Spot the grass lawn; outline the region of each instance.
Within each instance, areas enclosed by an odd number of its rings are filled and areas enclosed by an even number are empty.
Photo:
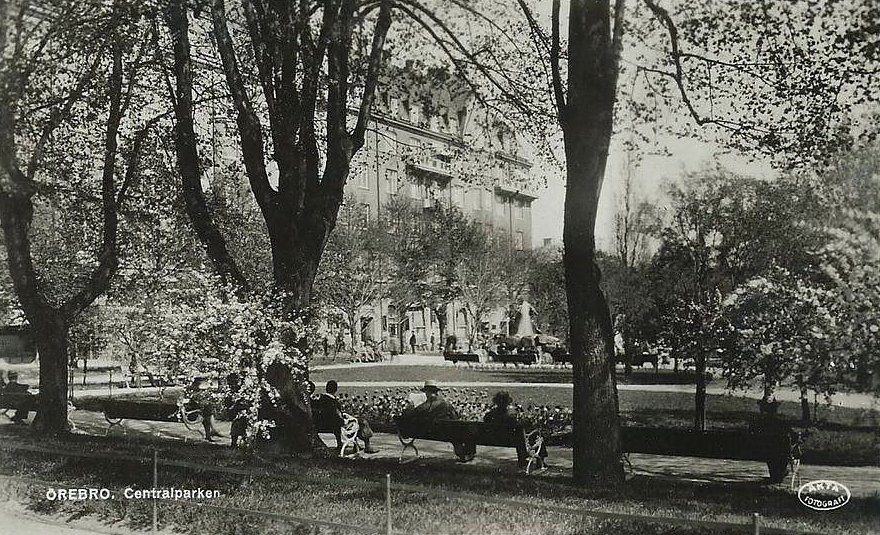
[[[257,458],[236,450],[158,441],[158,457],[219,467],[228,466],[266,471],[272,476],[227,474],[176,467],[160,467],[159,487],[220,489],[224,497],[209,501],[213,505],[266,511],[370,527],[382,525],[384,492],[377,484],[390,472],[393,483],[432,489],[440,494],[392,489],[394,528],[400,532],[426,534],[553,534],[694,535],[720,531],[646,523],[638,521],[597,520],[544,509],[548,505],[586,508],[623,513],[744,523],[753,512],[760,512],[766,525],[825,534],[848,533],[880,533],[879,500],[858,498],[833,513],[817,513],[800,505],[794,495],[780,486],[704,484],[636,477],[614,491],[593,486],[578,489],[564,479],[521,476],[487,467],[458,465],[425,469],[415,464],[399,465],[395,462],[333,459]],[[151,467],[149,462],[73,459],[59,455],[11,450],[2,446],[6,440],[75,452],[110,452],[150,459],[153,446],[120,438],[76,436],[50,439],[31,437],[24,430],[7,428],[0,432],[0,459],[4,474],[57,482],[59,487],[111,488],[121,497],[121,489],[128,486],[151,487]],[[136,529],[149,529],[151,502],[119,499],[103,501],[47,501],[45,487],[4,479],[0,481],[0,498],[20,500],[37,512],[62,514],[70,519],[89,514],[110,523],[122,521]],[[159,511],[160,526],[195,534],[239,535],[289,533],[344,533],[331,528],[294,527],[280,521],[162,502]],[[444,490],[477,494],[468,498],[443,496]],[[490,503],[486,499],[520,500],[520,505]],[[308,480],[291,479],[306,476]]]
[[[428,378],[442,382],[511,382],[542,383],[572,383],[572,373],[570,369],[546,369],[509,366],[505,368],[470,368],[462,366],[370,366],[351,368],[313,370],[310,374],[311,379],[319,385],[330,379],[342,382],[347,381],[422,381]],[[619,384],[693,384],[696,376],[691,372],[674,373],[670,370],[661,369],[657,374],[651,369],[636,369],[629,378],[620,373],[617,377]]]

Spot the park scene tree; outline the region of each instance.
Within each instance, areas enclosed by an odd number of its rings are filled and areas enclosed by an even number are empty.
[[[876,78],[880,65],[877,5],[854,2],[719,2],[700,7],[656,0],[428,1],[117,0],[97,4],[46,0],[0,3],[0,220],[6,262],[0,270],[0,369],[6,382],[0,400],[13,416],[9,433],[36,444],[44,434],[62,449],[82,438],[92,449],[115,448],[114,433],[131,434],[132,449],[147,452],[146,434],[190,462],[205,460],[201,449],[185,450],[194,428],[210,446],[211,462],[225,463],[226,433],[245,471],[267,464],[298,475],[346,474],[335,458],[352,446],[364,462],[347,475],[365,480],[395,463],[370,462],[370,455],[402,464],[394,477],[513,500],[538,499],[540,481],[551,481],[552,495],[584,505],[583,489],[599,489],[603,509],[633,512],[637,526],[658,526],[624,501],[695,515],[686,498],[703,479],[731,493],[732,514],[752,515],[754,501],[718,472],[719,462],[778,508],[763,513],[776,528],[804,521],[815,531],[869,532],[876,523],[859,515],[876,501],[871,481],[880,451],[875,435],[880,374],[880,258]],[[791,511],[800,463],[815,480],[839,466],[858,509],[830,522]],[[485,523],[484,515],[456,502],[433,511],[405,500],[407,529],[456,533]],[[486,528],[492,533],[577,529],[567,520],[511,515]],[[414,427],[406,419],[434,405],[437,394],[451,409]],[[260,485],[254,500],[288,508],[302,505]],[[324,499],[305,516],[341,519],[342,512]],[[500,490],[519,470],[530,476],[521,491]],[[404,467],[417,439],[419,472]],[[676,482],[666,499],[657,473]],[[453,445],[455,467],[431,459],[447,455]],[[556,488],[556,474],[582,490]],[[249,508],[236,489],[230,507]],[[728,503],[709,492],[706,504]]]

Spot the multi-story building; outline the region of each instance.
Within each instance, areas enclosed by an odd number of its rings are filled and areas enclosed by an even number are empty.
[[[456,90],[452,83],[431,86],[430,91],[420,91],[418,84],[401,85],[395,84],[378,90],[371,127],[364,148],[358,153],[345,192],[356,205],[345,208],[363,218],[378,218],[387,203],[397,196],[405,196],[428,211],[440,203],[457,207],[467,216],[474,219],[487,231],[506,237],[512,250],[530,249],[532,241],[531,204],[537,196],[536,181],[531,171],[532,164],[524,156],[512,126],[477,107],[469,93]],[[429,348],[432,337],[437,348],[441,346],[439,324],[429,310],[413,309],[400,313],[386,301],[364,308],[360,321],[361,337],[376,340],[402,339],[406,343],[413,332],[419,344]],[[459,303],[449,303],[447,321],[448,331],[462,339],[466,338],[468,320]],[[490,315],[487,327],[492,331],[507,331],[505,313],[499,311]]]

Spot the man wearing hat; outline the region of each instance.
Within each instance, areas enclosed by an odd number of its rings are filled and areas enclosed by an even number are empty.
[[[10,370],[7,375],[8,377],[8,382],[3,389],[4,393],[17,395],[22,402],[15,406],[16,411],[12,419],[15,424],[25,424],[29,414],[28,407],[29,403],[25,398],[34,396],[28,392],[29,386],[26,384],[18,383],[18,373]]]
[[[413,420],[460,420],[460,414],[451,404],[440,396],[440,388],[436,381],[426,380],[422,389],[427,399],[423,403],[404,412],[401,417]],[[475,457],[476,444],[467,442],[462,443],[452,442],[453,447],[456,454],[462,462],[469,462]]]

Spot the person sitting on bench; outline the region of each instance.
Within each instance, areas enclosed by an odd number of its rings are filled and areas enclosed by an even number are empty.
[[[239,446],[239,439],[243,443],[246,438],[247,428],[247,411],[250,405],[246,400],[239,398],[242,382],[240,376],[235,373],[229,373],[226,378],[227,388],[224,400],[224,408],[227,415],[231,422],[230,435],[232,448]]]
[[[415,420],[460,420],[460,414],[451,404],[439,395],[440,389],[436,382],[432,380],[426,380],[422,389],[426,397],[426,401],[415,407],[405,410],[401,416],[402,419]],[[476,451],[476,444],[472,442],[452,442],[453,449],[460,462],[469,462],[474,459]]]
[[[489,423],[504,424],[514,426],[521,425],[516,416],[510,412],[509,408],[512,403],[512,399],[509,393],[505,391],[499,391],[493,397],[493,407],[484,415],[484,422]],[[523,443],[516,446],[518,461],[518,466],[522,468],[526,467],[528,463],[528,454],[526,450],[526,445]],[[547,456],[546,448],[542,445],[539,454],[542,460]]]
[[[213,425],[214,404],[206,377],[202,376],[198,376],[193,379],[192,383],[187,389],[187,395],[190,399],[192,403],[196,405],[200,411],[202,416],[202,421],[206,441],[213,442],[213,437],[223,437],[224,435],[217,431]]]
[[[17,382],[18,376],[17,372],[9,371],[7,375],[8,379],[8,383],[3,388],[3,392],[7,394],[15,394],[20,397],[34,397],[28,391],[29,385]],[[14,407],[16,411],[12,419],[15,424],[24,425],[29,415],[27,407],[28,401]]]
[[[336,440],[336,448],[340,449],[342,445],[341,432],[341,427],[343,424],[343,413],[341,405],[336,395],[338,388],[338,382],[331,380],[325,384],[325,392],[312,400],[313,413],[317,414],[321,418],[327,418],[333,427]],[[358,417],[358,421],[359,429],[356,437],[364,442],[364,452],[370,454],[380,451],[371,447],[370,442],[373,432],[366,418]]]

